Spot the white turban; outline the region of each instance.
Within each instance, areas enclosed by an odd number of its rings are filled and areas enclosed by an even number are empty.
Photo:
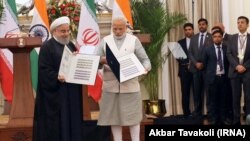
[[[67,16],[63,16],[63,17],[58,18],[51,23],[50,27],[50,31],[52,31],[57,27],[63,24],[70,24],[70,20]]]

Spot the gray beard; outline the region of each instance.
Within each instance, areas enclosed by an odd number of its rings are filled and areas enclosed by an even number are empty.
[[[60,43],[60,44],[67,45],[70,41],[70,37],[66,38],[60,38],[54,37],[56,41]]]
[[[125,32],[124,34],[120,36],[115,36],[114,34],[114,38],[117,40],[121,40],[125,38],[126,34]]]

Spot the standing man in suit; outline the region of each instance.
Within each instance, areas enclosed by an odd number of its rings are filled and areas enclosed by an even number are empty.
[[[198,20],[198,23],[199,33],[196,34],[191,38],[189,50],[189,57],[191,62],[190,67],[190,71],[191,71],[193,75],[194,93],[193,98],[194,96],[194,109],[193,116],[200,118],[202,117],[202,112],[204,100],[204,93],[205,89],[204,80],[204,64],[205,48],[211,46],[211,34],[207,32],[208,25],[208,21],[206,19],[202,18]],[[209,111],[209,106],[208,108],[208,113]]]
[[[225,32],[225,28],[223,24],[221,23],[216,23],[212,29],[211,28],[212,33],[214,30],[221,30],[223,33],[223,37],[222,44],[226,46],[228,46],[228,42],[230,38],[231,35]]]
[[[224,122],[224,124],[228,125],[232,124],[233,118],[233,110],[232,93],[232,88],[230,82],[231,81],[228,81],[224,82],[229,84],[227,84],[228,88],[226,89],[225,102],[225,118],[223,122]],[[216,30],[221,30],[223,32],[223,36],[222,45],[228,47],[228,43],[230,39],[231,35],[225,32],[225,29],[223,24],[221,23],[216,23],[218,24],[214,24],[216,25],[211,29],[212,33]]]
[[[207,90],[207,94],[210,98],[211,113],[211,117],[210,124],[224,124],[226,117],[225,118],[226,106],[225,108],[226,101],[225,97],[228,95],[227,90],[230,84],[231,83],[226,83],[230,80],[227,76],[228,72],[229,63],[226,57],[226,52],[227,48],[226,46],[222,44],[223,38],[223,32],[220,30],[214,30],[212,33],[213,45],[210,47],[206,48],[205,61],[205,67],[206,73],[205,78]]]
[[[233,124],[240,124],[241,107],[240,106],[241,101],[242,85],[243,83],[244,99],[244,104],[246,107],[246,115],[250,114],[250,35],[247,31],[249,24],[249,20],[246,16],[242,16],[238,17],[237,22],[239,33],[232,35],[231,39],[230,39],[228,48],[227,52],[227,56],[230,63],[229,72],[229,77],[231,80],[232,91],[233,97],[233,109],[234,115]]]
[[[181,84],[182,100],[182,106],[184,117],[188,117],[191,114],[190,109],[190,94],[192,83],[192,74],[189,70],[189,58],[188,51],[190,43],[191,37],[192,37],[194,33],[193,24],[191,23],[185,23],[183,27],[185,36],[186,37],[178,41],[178,42],[181,46],[187,57],[186,59],[177,59],[177,60],[179,64],[179,68],[178,75],[180,79]]]

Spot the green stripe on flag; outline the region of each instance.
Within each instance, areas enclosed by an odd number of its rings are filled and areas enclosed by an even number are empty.
[[[95,8],[96,10],[95,5],[93,0],[87,0],[87,3],[89,7],[92,11],[94,14],[95,12]]]
[[[9,0],[7,1],[12,10],[12,11],[17,17],[17,13],[16,4],[15,0]]]
[[[38,78],[38,54],[35,49],[33,49],[30,54],[30,61],[31,65],[30,63],[31,68],[31,72],[32,84],[33,88],[36,92],[37,88]]]

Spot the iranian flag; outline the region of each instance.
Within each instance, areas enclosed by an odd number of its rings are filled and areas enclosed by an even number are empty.
[[[95,7],[94,0],[82,0],[81,7],[81,11],[79,24],[77,37],[77,41],[76,46],[79,48],[83,48],[87,46],[90,47],[92,46],[93,48],[98,47],[100,40],[100,33],[99,28],[96,17],[96,11]],[[99,101],[101,96],[102,80],[102,75],[101,71],[98,71],[96,78],[95,84],[92,86],[89,85],[88,88],[88,94],[97,102]]]
[[[45,0],[34,0],[34,5],[35,3],[33,17],[32,22],[30,28],[30,32],[31,36],[41,36],[43,41],[43,42],[49,39],[50,35],[48,28],[49,26],[48,16],[47,13]],[[31,67],[32,82],[33,90],[35,91],[37,90],[38,76],[38,56],[40,49],[41,48],[37,48],[33,49],[30,55]]]
[[[6,100],[10,102],[12,101],[13,93],[13,54],[7,49],[1,49],[0,52],[0,74],[1,78],[0,80],[3,93],[4,96]],[[4,0],[3,3],[4,8],[1,20],[0,27],[0,37],[2,38],[6,38],[17,37],[20,31],[18,25],[17,18],[17,14],[15,0]]]

